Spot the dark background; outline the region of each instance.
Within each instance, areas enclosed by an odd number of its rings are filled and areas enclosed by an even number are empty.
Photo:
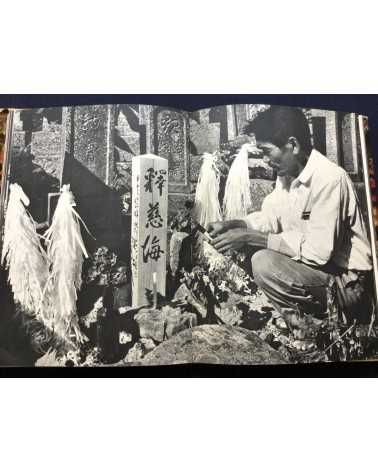
[[[328,95],[324,94],[308,95],[284,95],[260,94],[220,95],[192,94],[152,95],[148,94],[138,95],[37,95],[10,95],[0,94],[0,108],[40,108],[56,106],[61,106],[95,104],[146,104],[166,106],[192,111],[201,108],[205,108],[221,105],[239,103],[248,103],[271,104],[352,112],[369,116],[370,137],[375,159],[375,167],[378,168],[378,95],[362,95],[352,94]],[[65,369],[43,368],[0,368],[0,376],[18,377],[22,376],[29,377],[33,376],[40,377],[54,376],[75,377],[89,376],[94,377],[102,377],[106,376],[117,377],[156,377],[160,376],[169,377],[249,377],[253,376],[264,377],[374,377],[378,376],[378,362],[355,362],[344,363],[280,366],[220,366],[204,365],[161,367],[152,368],[144,367],[96,369],[97,368]]]

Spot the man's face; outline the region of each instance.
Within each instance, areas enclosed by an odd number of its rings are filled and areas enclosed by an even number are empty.
[[[281,177],[284,176],[289,176],[296,177],[298,173],[298,161],[297,156],[294,152],[293,146],[289,143],[284,146],[280,148],[269,142],[265,142],[257,141],[257,146],[263,153],[265,162],[276,171],[277,175]]]

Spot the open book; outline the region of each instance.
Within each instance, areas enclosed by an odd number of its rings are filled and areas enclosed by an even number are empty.
[[[252,104],[222,106],[191,112],[148,105],[117,105],[11,110],[7,116],[0,212],[2,264],[0,270],[0,364],[45,366],[158,365],[189,363],[248,364],[276,364],[371,359],[378,355],[378,333],[376,323],[377,258],[369,180],[366,119],[353,113]]]

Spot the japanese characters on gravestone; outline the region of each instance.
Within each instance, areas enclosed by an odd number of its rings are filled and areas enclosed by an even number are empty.
[[[155,107],[152,111],[153,115],[153,121],[152,125],[153,133],[153,152],[160,156],[166,158],[169,163],[169,191],[172,193],[187,193],[189,189],[189,151],[188,147],[189,131],[189,121],[188,114],[186,113],[168,109]]]
[[[132,213],[131,255],[132,275],[132,294],[133,306],[146,304],[148,291],[154,292],[154,273],[156,273],[156,291],[164,297],[166,288],[167,227],[168,191],[168,163],[166,159],[150,154],[133,158],[132,169],[132,184],[133,190]]]
[[[98,178],[102,182],[107,185],[111,185],[114,177],[114,107],[111,105],[92,105],[75,107],[74,106],[70,124],[71,132],[69,137],[72,147],[72,156],[80,165]]]

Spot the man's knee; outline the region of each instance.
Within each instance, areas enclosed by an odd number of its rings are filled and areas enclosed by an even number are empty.
[[[265,286],[270,285],[270,282],[274,280],[278,271],[280,267],[280,254],[274,251],[266,249],[262,249],[254,254],[251,259],[252,269],[253,274],[255,282],[262,288]]]

